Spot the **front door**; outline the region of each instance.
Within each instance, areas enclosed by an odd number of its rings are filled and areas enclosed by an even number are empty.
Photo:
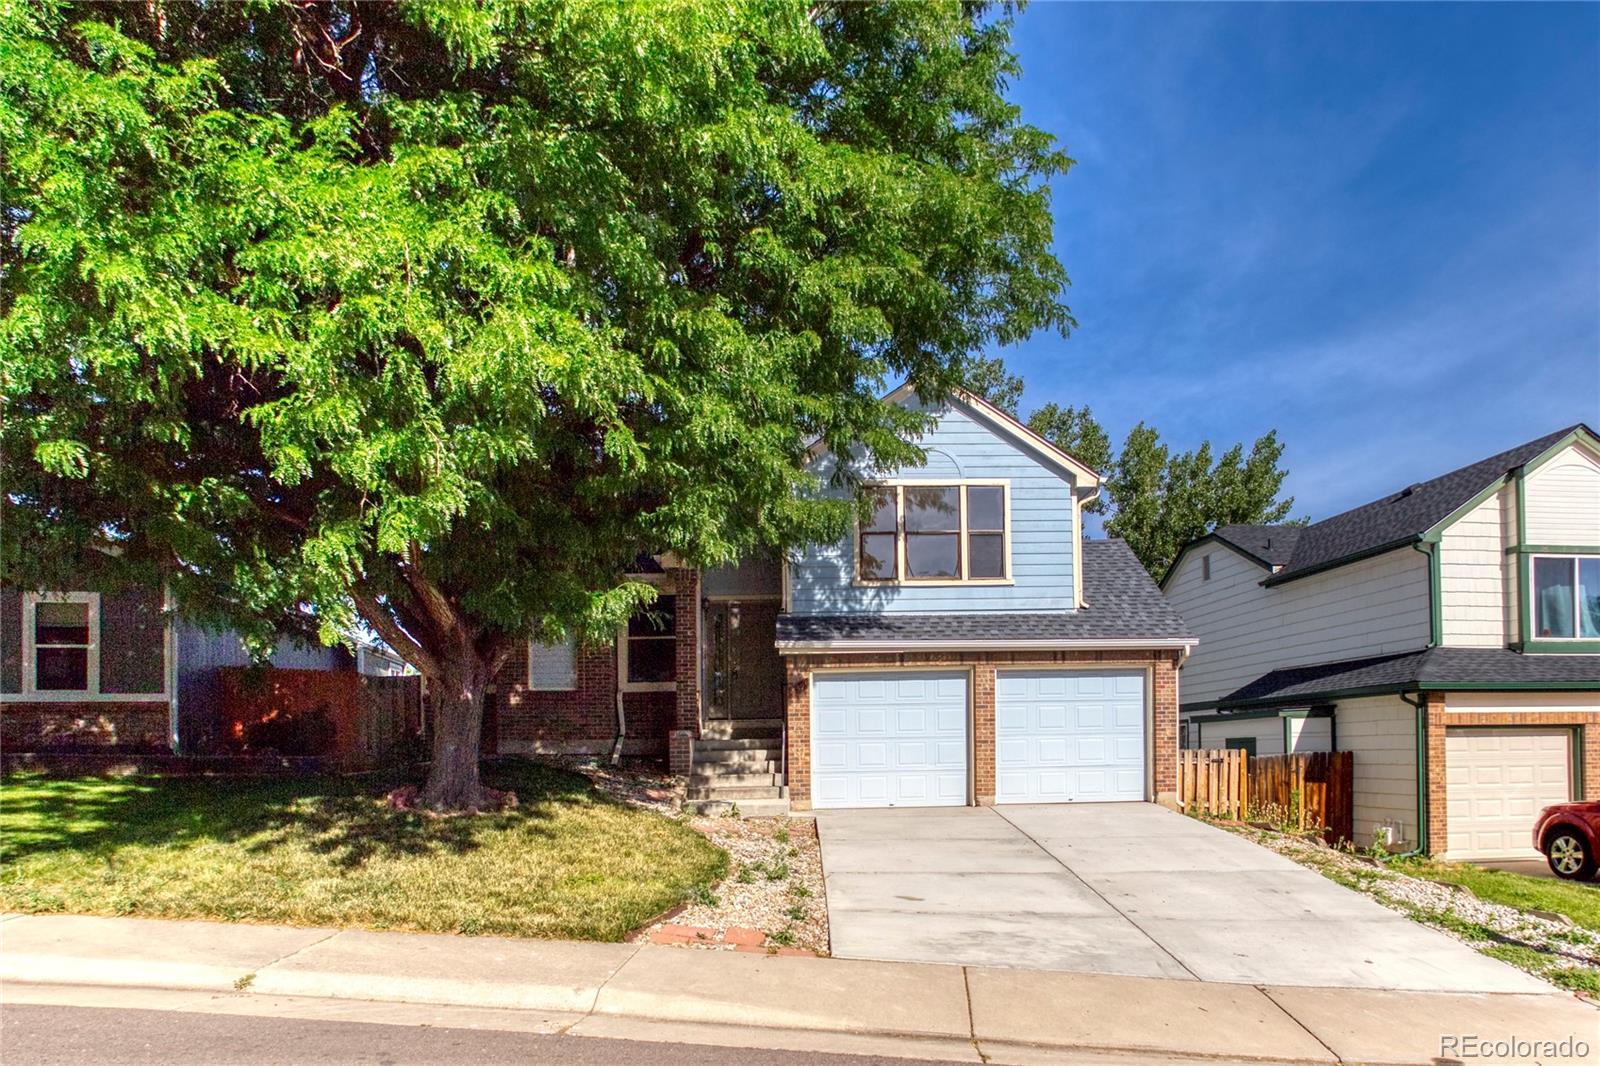
[[[775,719],[783,716],[783,668],[776,649],[776,620],[780,604],[770,601],[735,601],[713,603],[707,607],[707,622],[709,633],[708,718],[715,720],[742,719]]]

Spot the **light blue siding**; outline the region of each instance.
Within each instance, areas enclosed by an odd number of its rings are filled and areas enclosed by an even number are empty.
[[[798,614],[935,613],[1073,610],[1072,476],[1014,439],[990,428],[961,403],[953,402],[943,409],[938,425],[919,442],[927,453],[927,465],[884,475],[911,478],[1007,479],[1009,483],[1011,585],[931,586],[855,586],[854,540],[807,548],[791,564],[791,612]],[[814,468],[825,478],[833,473],[835,458],[824,454]]]

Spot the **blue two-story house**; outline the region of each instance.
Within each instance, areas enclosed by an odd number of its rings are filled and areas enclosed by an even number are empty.
[[[927,464],[910,470],[853,470],[838,484],[863,484],[876,505],[871,516],[838,543],[813,545],[787,559],[698,572],[665,559],[642,561],[640,568],[663,592],[651,616],[636,618],[607,648],[535,647],[498,680],[492,733],[500,751],[666,751],[675,772],[691,772],[691,799],[737,803],[747,814],[790,804],[794,809],[1171,799],[1176,787],[1178,668],[1196,641],[1123,542],[1084,539],[1082,509],[1100,492],[1099,474],[992,405],[962,393],[937,406],[935,426],[920,440]],[[810,460],[825,482],[850,459],[817,449]],[[888,401],[920,404],[913,390],[902,387]]]

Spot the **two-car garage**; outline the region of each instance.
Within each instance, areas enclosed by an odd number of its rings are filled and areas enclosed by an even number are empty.
[[[1140,801],[1150,797],[1149,742],[1151,718],[1147,669],[979,668],[819,670],[812,675],[810,690],[810,792],[814,808],[841,808],[964,805],[975,802],[1024,803]]]

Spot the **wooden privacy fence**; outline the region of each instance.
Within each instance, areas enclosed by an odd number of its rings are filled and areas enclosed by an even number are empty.
[[[349,760],[360,766],[382,766],[402,763],[415,753],[413,749],[425,730],[422,678],[416,675],[364,676],[360,678],[359,714],[355,726],[354,741],[346,755]]]
[[[1247,755],[1241,749],[1185,749],[1179,751],[1178,796],[1180,807],[1185,813],[1198,814],[1242,820],[1248,807]]]
[[[1330,843],[1351,839],[1353,824],[1353,754],[1348,752],[1323,752],[1251,757],[1241,750],[1190,750],[1179,751],[1178,798],[1182,811],[1239,820],[1262,820],[1303,830],[1322,829]]]
[[[406,762],[416,754],[417,739],[426,727],[420,676],[367,676],[348,671],[263,667],[225,667],[218,670],[221,718],[225,726],[229,753],[318,758],[327,766],[348,770],[363,770]]]

